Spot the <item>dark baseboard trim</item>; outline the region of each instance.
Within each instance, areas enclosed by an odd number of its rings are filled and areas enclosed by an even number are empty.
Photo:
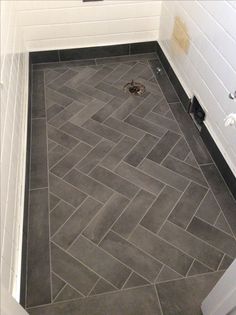
[[[27,129],[27,145],[26,159],[25,182],[24,205],[23,227],[22,248],[21,273],[20,299],[20,305],[25,308],[26,292],[26,285],[27,263],[27,245],[28,223],[28,217],[29,195],[29,189],[30,159],[31,137],[31,102],[32,80],[32,60],[29,54],[29,65],[28,76],[29,74],[28,83],[28,106]]]
[[[157,54],[171,82],[175,89],[178,96],[186,111],[188,112],[189,110],[191,100],[188,96],[181,84],[164,53],[158,42],[157,43]]]
[[[235,199],[236,199],[236,178],[228,165],[226,161],[215,142],[212,137],[204,123],[203,125],[200,134],[203,140],[215,163],[226,183],[228,187]]]
[[[30,56],[33,64],[40,63],[55,62],[76,60],[87,59],[91,59],[117,56],[138,54],[145,53],[156,52],[157,48],[157,41],[151,41],[149,42],[144,42],[125,44],[94,47],[82,48],[67,49],[59,50],[41,51],[37,52],[30,52]]]

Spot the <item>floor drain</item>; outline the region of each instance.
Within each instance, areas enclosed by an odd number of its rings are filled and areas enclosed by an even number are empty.
[[[136,82],[135,83],[133,79],[131,82],[127,83],[124,87],[124,91],[127,92],[128,92],[133,95],[137,95],[139,96],[144,94],[145,92],[145,86],[140,83]]]

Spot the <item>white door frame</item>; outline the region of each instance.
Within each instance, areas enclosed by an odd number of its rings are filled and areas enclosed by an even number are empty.
[[[19,303],[17,303],[17,302],[7,290],[1,285],[1,301],[0,314],[3,315],[29,315]]]
[[[204,315],[222,315],[235,314],[234,309],[236,306],[236,260],[235,260],[226,271],[222,277],[217,283],[213,289],[206,298],[203,302],[201,307]]]

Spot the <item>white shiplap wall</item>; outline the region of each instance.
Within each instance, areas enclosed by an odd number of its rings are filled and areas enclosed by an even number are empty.
[[[23,214],[24,178],[26,147],[27,102],[28,53],[24,52],[24,46],[19,29],[16,23],[17,18],[16,13],[16,1],[1,1],[1,95],[1,285],[17,299],[19,295],[20,267],[21,260],[21,245]]]
[[[160,28],[160,44],[173,68],[189,95],[189,96],[196,95],[206,112],[206,124],[214,139],[235,175],[236,175],[236,129],[224,126],[224,118],[229,114],[236,111],[236,102],[229,99],[227,94],[236,90],[236,3],[232,1],[165,1],[162,2],[162,8]],[[185,24],[190,37],[190,46],[187,54],[182,53],[176,43],[171,39],[173,30],[174,20],[176,16],[180,17]]]
[[[131,1],[125,0],[121,1],[117,0],[108,0],[83,3],[81,0],[75,1],[19,1],[18,9],[19,11],[19,22],[22,27],[27,47],[31,51],[60,49],[67,48],[76,48],[137,42],[157,40],[158,38],[161,6],[161,1],[135,0]]]

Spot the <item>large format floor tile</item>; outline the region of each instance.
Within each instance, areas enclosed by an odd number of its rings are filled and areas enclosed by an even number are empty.
[[[163,68],[162,74],[156,78],[152,67],[161,65],[155,54],[143,54],[98,59],[38,65],[33,73],[32,110],[32,128],[28,252],[28,266],[26,307],[31,315],[188,315],[200,315],[200,303],[236,256],[235,228],[236,216],[236,204],[213,162],[188,114],[184,110]],[[145,84],[146,90],[143,96],[128,95],[123,86],[132,80]]]

